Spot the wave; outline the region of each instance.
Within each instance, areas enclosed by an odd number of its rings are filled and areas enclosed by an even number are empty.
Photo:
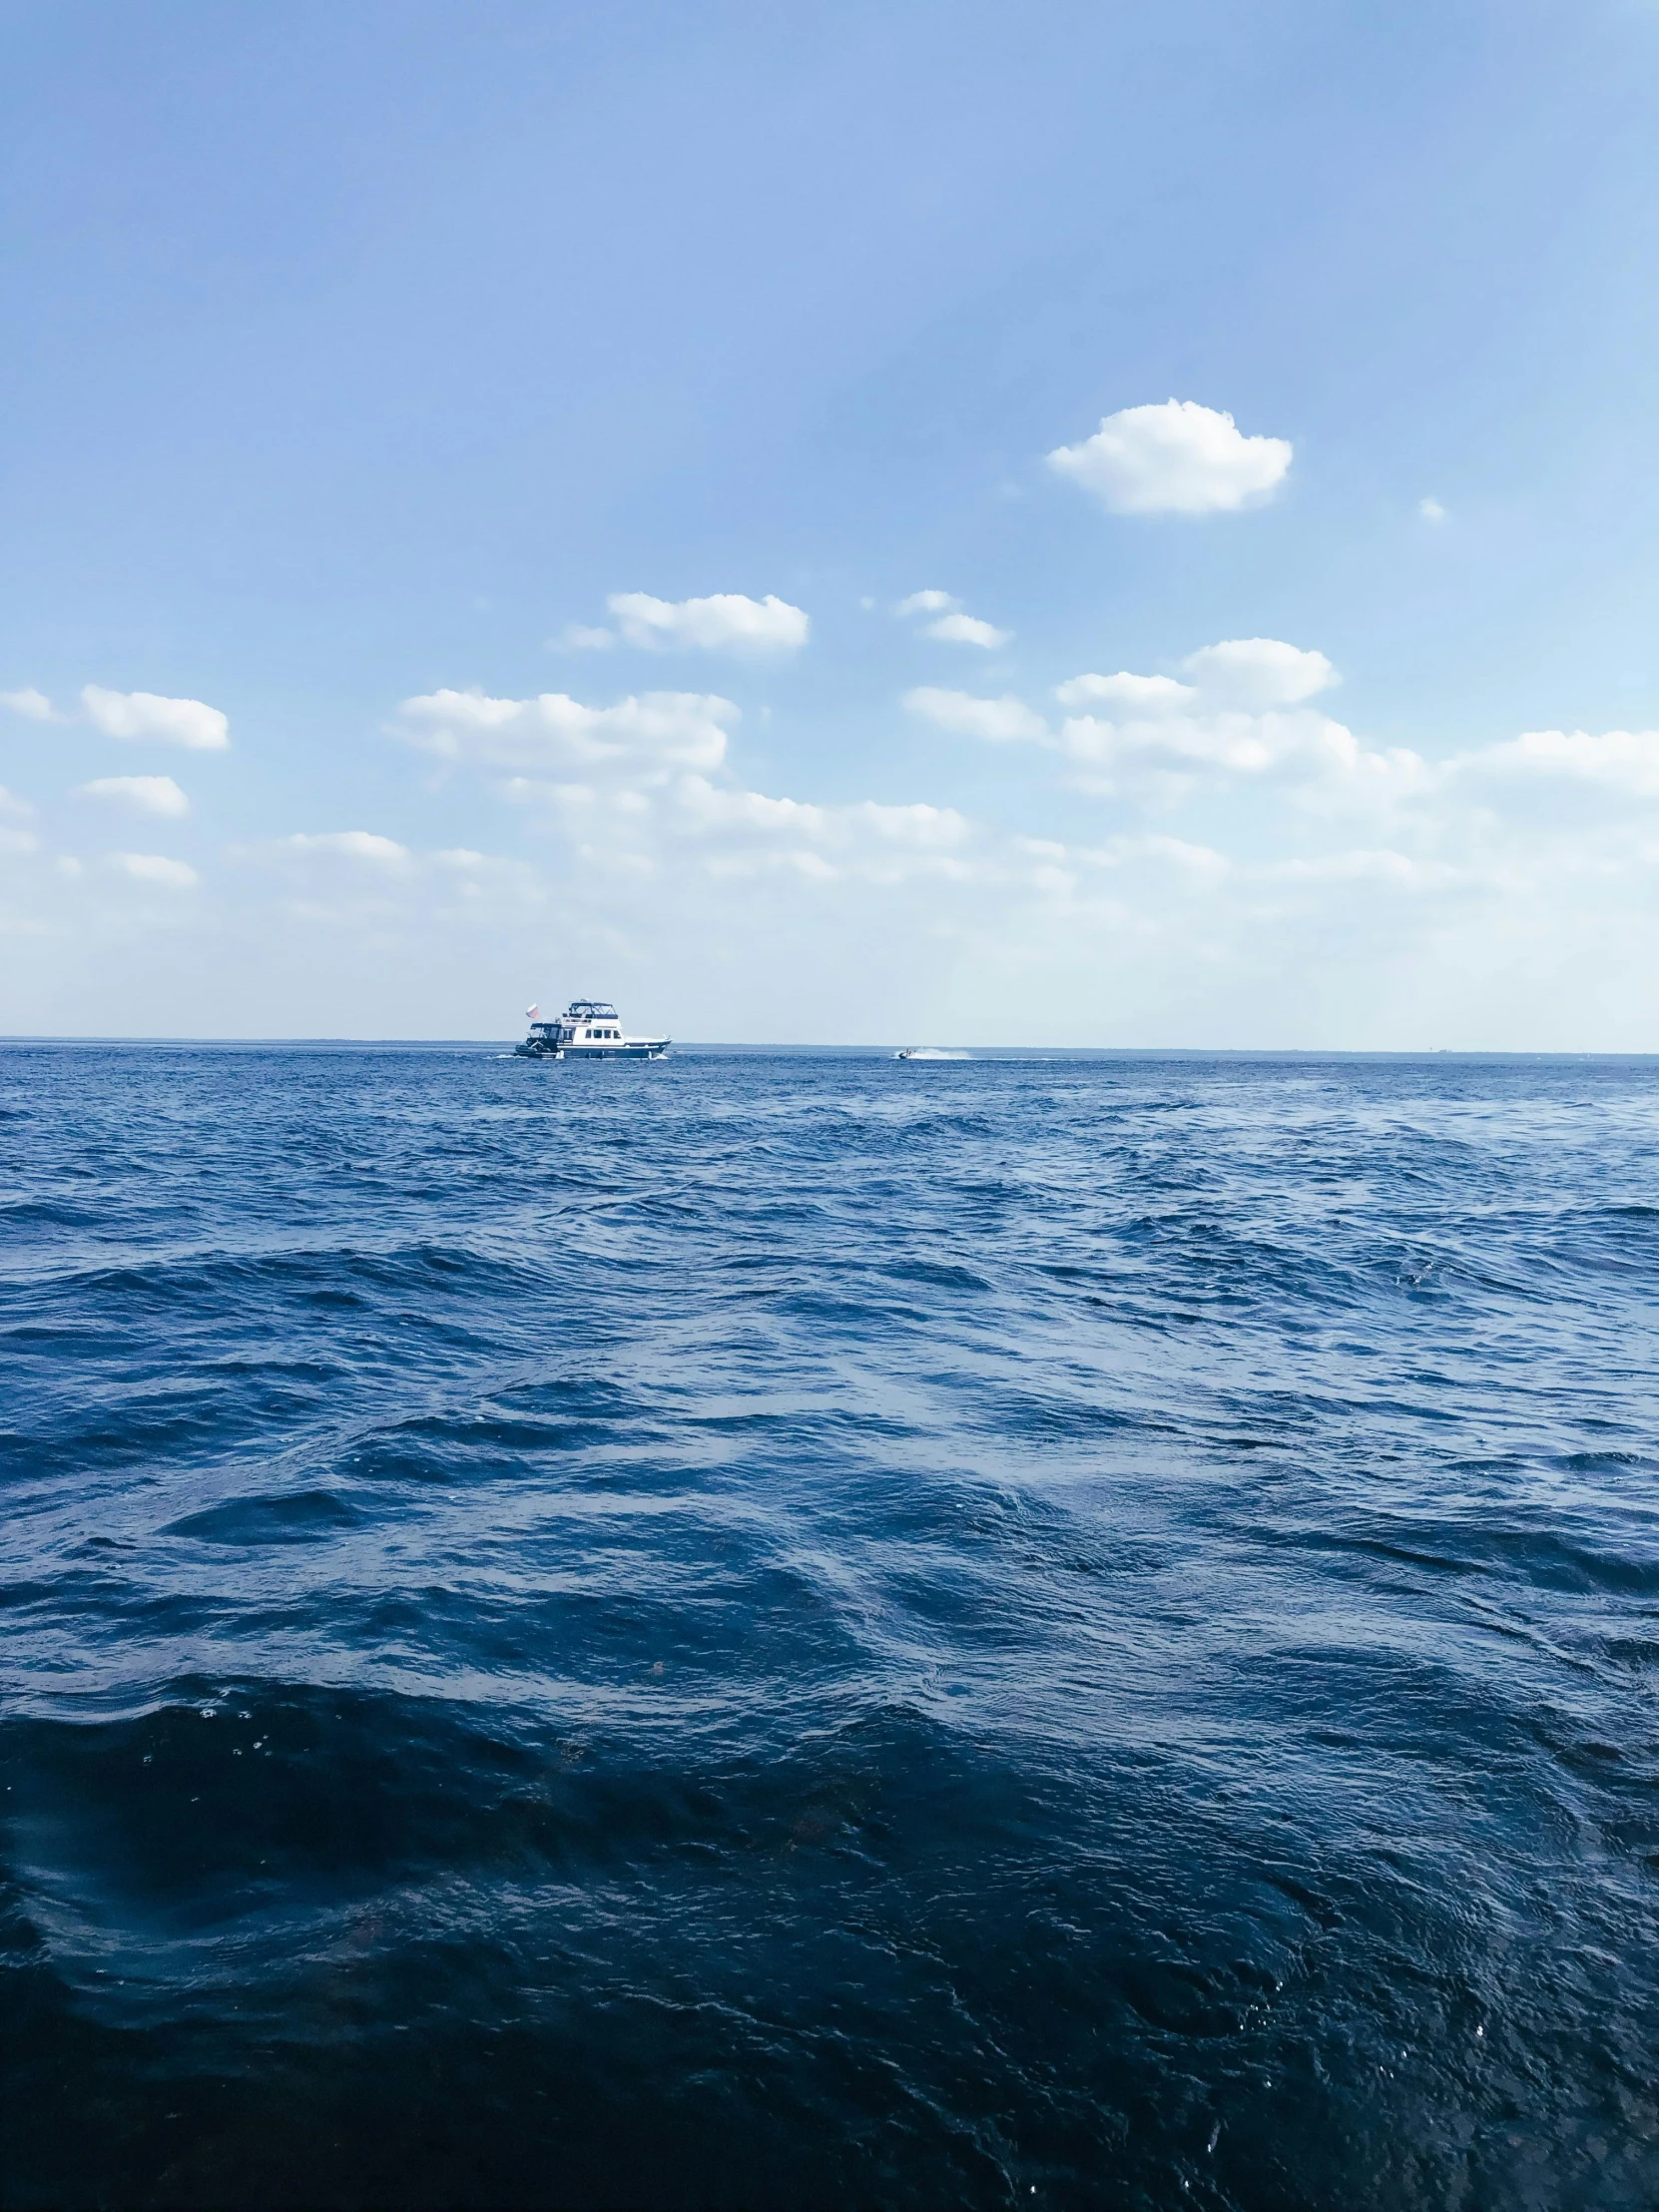
[[[1659,1076],[1638,1067],[976,1061],[918,1092],[875,1058],[671,1060],[650,1085],[524,1092],[522,1065],[488,1056],[267,1054],[110,1059],[63,1050],[7,1074],[28,1113],[0,1131],[14,1205],[0,1279],[7,1514],[0,1521],[0,1985],[7,2007],[0,2159],[19,2204],[801,2205],[1629,2205],[1659,2201],[1659,2156],[1641,2116],[1659,2007],[1653,1947],[1658,1386],[1646,1360]]]

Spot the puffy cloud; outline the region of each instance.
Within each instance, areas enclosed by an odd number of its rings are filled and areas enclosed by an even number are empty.
[[[1148,716],[1189,711],[1198,703],[1255,710],[1298,705],[1341,680],[1324,653],[1299,649],[1281,641],[1259,638],[1221,642],[1192,653],[1181,665],[1189,683],[1163,676],[1143,676],[1121,671],[1114,675],[1083,674],[1056,687],[1055,696],[1064,707],[1107,707],[1125,715]]]
[[[1418,513],[1421,519],[1430,524],[1436,526],[1444,523],[1447,518],[1447,511],[1437,499],[1431,496],[1426,496],[1418,502]]]
[[[105,865],[135,881],[174,890],[187,890],[195,887],[201,882],[197,871],[186,862],[167,856],[143,853],[119,852],[106,855]]]
[[[1097,433],[1075,445],[1058,447],[1047,456],[1049,467],[1100,498],[1111,511],[1129,514],[1179,513],[1191,515],[1236,511],[1265,502],[1283,481],[1293,458],[1293,445],[1285,439],[1241,433],[1231,414],[1173,398],[1163,404],[1127,408],[1104,418]]]
[[[1570,782],[1624,798],[1659,799],[1659,731],[1602,733],[1538,731],[1459,757],[1453,765],[1460,776],[1531,783]]]
[[[867,801],[858,803],[846,811],[853,824],[867,827],[874,835],[887,842],[931,850],[960,845],[971,835],[971,825],[954,809],[927,804],[885,805]]]
[[[1061,705],[1069,707],[1104,706],[1130,714],[1149,715],[1181,708],[1197,697],[1195,688],[1164,676],[1144,676],[1123,672],[1110,676],[1087,673],[1056,686],[1055,696]]]
[[[609,874],[651,875],[680,855],[697,854],[708,871],[729,875],[777,869],[827,881],[845,874],[892,882],[916,873],[956,871],[962,863],[953,856],[972,836],[972,826],[955,809],[924,804],[826,804],[748,790],[693,772],[643,789],[515,778],[503,787],[504,797],[538,811],[587,867]]]
[[[1063,749],[1082,769],[1108,772],[1106,784],[1086,778],[1095,787],[1115,791],[1122,777],[1278,779],[1283,782],[1326,785],[1330,795],[1381,803],[1408,797],[1424,789],[1432,778],[1426,763],[1408,749],[1371,752],[1344,726],[1316,712],[1222,712],[1121,720],[1087,717],[1067,719],[1060,734]]]
[[[224,750],[230,745],[228,720],[223,712],[196,700],[170,698],[144,692],[120,693],[87,684],[80,695],[88,720],[107,737],[132,741],[150,740],[199,751]]]
[[[0,692],[0,704],[24,718],[42,722],[49,722],[63,719],[56,714],[48,697],[32,686],[12,691]]]
[[[1013,634],[962,612],[945,615],[927,625],[924,634],[928,637],[940,642],[972,645],[984,649],[996,649],[1008,643]]]
[[[163,818],[182,818],[190,812],[190,800],[172,778],[164,776],[134,776],[96,779],[76,788],[76,796],[112,801],[132,807],[137,812]]]
[[[1010,642],[1013,633],[964,613],[959,599],[938,589],[926,589],[911,594],[895,606],[894,613],[902,618],[928,614],[937,618],[925,624],[922,634],[938,642],[970,645],[981,649],[994,650]]]
[[[760,602],[741,594],[720,594],[670,603],[641,592],[612,594],[606,602],[626,643],[651,650],[696,649],[758,655],[795,651],[807,643],[811,625],[807,612],[771,594]]]
[[[571,623],[555,638],[547,642],[556,650],[584,651],[589,650],[608,650],[617,643],[615,633],[603,627]]]
[[[694,832],[784,834],[818,840],[828,832],[832,811],[817,804],[718,787],[699,776],[685,776],[675,789],[683,826]]]
[[[1011,694],[993,700],[935,687],[916,687],[902,695],[905,708],[944,730],[994,743],[1023,742],[1044,743],[1050,738],[1045,722]]]
[[[698,831],[733,831],[802,836],[819,842],[845,843],[865,832],[885,842],[920,849],[936,849],[958,845],[970,835],[970,825],[956,810],[919,803],[897,806],[868,802],[830,806],[717,787],[698,776],[685,776],[675,789],[683,824]]]
[[[1277,778],[1325,787],[1327,796],[1391,802],[1425,789],[1433,774],[1418,756],[1402,748],[1384,754],[1367,750],[1345,727],[1303,703],[1340,680],[1327,656],[1271,639],[1221,641],[1191,654],[1181,666],[1190,682],[1129,674],[1079,676],[1056,688],[1061,705],[1104,709],[1065,721],[1060,737],[1064,750],[1086,770],[1109,772],[1108,790],[1123,776]]]
[[[1301,804],[1395,808],[1409,801],[1419,807],[1418,828],[1436,836],[1472,833],[1475,815],[1565,827],[1600,820],[1631,802],[1659,801],[1659,731],[1540,731],[1431,763],[1409,748],[1373,749],[1309,702],[1341,681],[1327,656],[1274,639],[1222,640],[1190,655],[1180,664],[1183,677],[1085,674],[1055,688],[1060,706],[1084,710],[1063,722],[1059,741],[1084,788],[1117,795],[1138,782],[1167,803],[1205,784],[1244,780],[1293,787]],[[1381,881],[1392,861],[1374,867]]]
[[[1202,691],[1226,702],[1256,708],[1296,705],[1341,681],[1335,669],[1324,653],[1299,649],[1281,641],[1257,638],[1221,642],[1194,653],[1181,665]]]
[[[395,734],[441,759],[509,769],[597,771],[606,767],[713,770],[725,761],[728,726],[740,718],[734,703],[714,695],[647,693],[604,709],[587,706],[563,694],[544,694],[529,700],[493,699],[477,691],[443,690],[404,701]]]
[[[106,736],[127,741],[153,741],[199,751],[226,750],[230,745],[228,717],[222,712],[197,700],[171,698],[145,692],[121,693],[88,684],[79,694],[85,719]],[[30,720],[59,723],[73,719],[56,710],[47,696],[31,686],[0,694],[0,705]]]

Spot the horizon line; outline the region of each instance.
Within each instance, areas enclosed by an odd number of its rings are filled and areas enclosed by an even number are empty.
[[[1639,1061],[1659,1059],[1659,1048],[1399,1046],[1349,1047],[1318,1045],[1070,1045],[1030,1042],[1005,1044],[952,1044],[910,1048],[991,1056],[1033,1054],[1120,1058],[1476,1059],[1599,1059]],[[258,1049],[286,1048],[388,1050],[512,1051],[513,1037],[414,1037],[305,1034],[277,1035],[125,1034],[86,1032],[0,1032],[0,1047]],[[841,1043],[802,1040],[687,1040],[671,1043],[675,1052],[890,1054],[902,1049],[897,1044],[870,1041]]]

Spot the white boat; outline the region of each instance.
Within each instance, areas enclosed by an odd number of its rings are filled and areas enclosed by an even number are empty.
[[[564,1059],[659,1059],[668,1051],[671,1040],[665,1037],[647,1038],[626,1035],[614,1006],[609,1001],[573,1000],[564,1014],[548,1021],[540,1018],[537,1006],[529,1008],[530,1028],[527,1038],[514,1049],[518,1056]]]

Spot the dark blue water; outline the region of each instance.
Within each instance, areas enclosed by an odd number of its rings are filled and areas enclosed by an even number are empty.
[[[11,2207],[1651,2207],[1659,2198],[1659,1066],[1650,1063],[893,1062],[757,1055],[582,1068],[437,1052],[8,1050],[0,1056],[0,1314],[4,1442],[0,2196]]]

